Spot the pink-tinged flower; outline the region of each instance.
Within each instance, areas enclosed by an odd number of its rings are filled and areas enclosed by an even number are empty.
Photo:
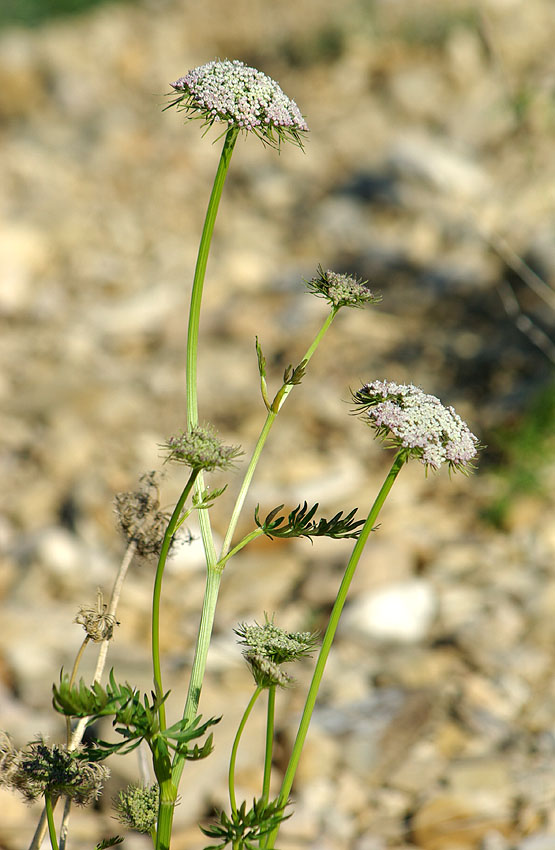
[[[252,132],[264,142],[276,147],[287,138],[302,147],[302,139],[308,127],[296,103],[285,95],[278,83],[268,76],[238,60],[211,61],[192,70],[170,85],[178,95],[166,108],[176,105],[187,112],[189,117],[200,118],[210,127],[216,122],[222,122],[246,132]]]
[[[385,439],[390,445],[406,451],[407,455],[416,457],[426,466],[437,470],[446,462],[451,469],[463,471],[472,466],[480,448],[478,439],[452,407],[444,407],[437,397],[425,393],[418,387],[386,381],[374,381],[365,385],[352,397],[359,410],[363,411],[369,423],[376,430],[376,435]]]

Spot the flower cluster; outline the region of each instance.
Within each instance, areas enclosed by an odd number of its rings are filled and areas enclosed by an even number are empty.
[[[7,738],[0,744],[0,759],[3,763],[3,771],[2,782],[23,794],[26,800],[31,802],[45,795],[58,796],[63,794],[79,805],[86,805],[98,799],[104,783],[109,775],[109,770],[102,765],[87,760],[83,753],[78,750],[70,751],[59,745],[48,746],[44,741],[35,741],[20,750],[13,750]]]
[[[322,266],[318,266],[318,275],[306,282],[308,290],[318,296],[325,298],[331,306],[337,309],[344,306],[360,308],[369,303],[375,304],[382,300],[380,296],[373,293],[367,286],[367,281],[360,280],[353,276],[337,273],[330,270],[324,271]]]
[[[386,381],[374,381],[365,385],[352,396],[358,408],[365,412],[371,425],[379,436],[389,441],[391,445],[407,450],[408,454],[418,458],[423,464],[436,470],[445,462],[453,469],[464,471],[477,456],[479,441],[452,407],[444,407],[437,397],[425,393],[418,387]]]
[[[180,95],[167,108],[176,105],[187,112],[189,116],[203,118],[205,125],[211,126],[218,120],[245,132],[251,131],[263,141],[275,147],[287,138],[302,147],[302,135],[308,131],[308,127],[295,102],[287,97],[277,83],[270,77],[238,60],[210,61],[190,71],[170,85]]]
[[[131,785],[119,792],[118,796],[114,800],[114,806],[118,814],[119,821],[124,825],[141,833],[150,833],[156,825],[158,811],[159,789],[157,785],[148,787]]]
[[[195,470],[213,471],[217,469],[224,470],[233,465],[233,461],[242,453],[238,446],[227,446],[223,445],[211,428],[197,425],[186,432],[170,437],[162,447],[168,451],[167,460],[183,463]]]
[[[316,644],[316,635],[309,632],[289,632],[278,627],[266,618],[266,622],[262,626],[258,624],[250,625],[242,623],[234,630],[240,639],[239,643],[247,647],[242,653],[249,666],[257,685],[266,688],[276,685],[284,687],[293,681],[291,677],[280,668],[281,664],[294,661],[311,654]]]

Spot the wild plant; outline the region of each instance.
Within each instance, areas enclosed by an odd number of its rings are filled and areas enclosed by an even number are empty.
[[[454,410],[415,386],[373,379],[352,393],[351,410],[394,454],[392,464],[372,504],[359,520],[356,510],[340,511],[328,519],[319,515],[317,504],[302,503],[289,512],[280,504],[265,514],[257,507],[250,531],[237,539],[236,530],[266,441],[287,398],[305,379],[311,360],[340,309],[369,307],[380,300],[364,280],[319,266],[305,288],[325,302],[327,313],[301,361],[287,368],[275,392],[268,387],[265,355],[257,338],[255,344],[264,417],[257,442],[250,450],[221,545],[218,550],[211,523],[211,509],[225,488],[210,489],[204,481],[209,472],[235,470],[242,452],[238,446],[223,444],[213,427],[200,422],[197,389],[197,358],[201,304],[207,264],[218,208],[236,142],[241,134],[253,133],[268,148],[280,151],[288,141],[302,148],[309,128],[297,106],[270,77],[237,61],[214,61],[194,69],[173,83],[170,106],[199,121],[206,132],[215,125],[222,126],[223,145],[205,217],[192,284],[186,351],[186,390],[187,420],[183,429],[167,438],[162,448],[166,461],[184,466],[182,491],[171,514],[162,512],[155,477],[145,475],[138,490],[116,497],[117,522],[129,543],[107,604],[100,593],[95,604],[82,606],[75,617],[87,633],[70,674],[63,672],[53,688],[53,707],[66,718],[66,742],[52,745],[39,739],[17,750],[5,734],[0,740],[1,781],[31,799],[44,799],[44,813],[30,848],[36,850],[47,828],[53,850],[66,848],[71,804],[86,804],[98,797],[108,772],[104,763],[109,757],[147,746],[156,783],[148,787],[138,783],[120,792],[114,804],[122,825],[150,835],[156,850],[170,850],[172,827],[183,771],[212,753],[218,718],[202,718],[199,708],[220,585],[235,556],[262,535],[272,539],[329,537],[354,541],[323,638],[308,631],[290,632],[265,614],[260,623],[239,623],[235,631],[254,684],[231,749],[228,775],[229,810],[216,814],[213,822],[200,828],[209,841],[204,850],[274,848],[282,821],[294,813],[290,796],[326,664],[355,571],[384,503],[402,468],[413,458],[427,470],[468,470],[478,454],[478,441]],[[206,563],[206,585],[185,703],[180,709],[164,686],[160,639],[164,571],[174,543],[192,514],[198,518]],[[125,575],[135,554],[158,557],[153,582],[151,625],[153,691],[145,693],[119,679],[113,670],[102,684],[107,647],[116,626],[116,611]],[[277,690],[292,685],[286,665],[313,654],[317,656],[299,725],[277,795],[271,797]],[[242,737],[256,702],[266,694],[266,735],[259,796],[251,802],[236,800],[235,771]],[[77,676],[80,659],[90,642],[101,646],[92,684]],[[84,738],[84,730],[101,718],[111,718],[115,739]],[[53,811],[60,799],[65,807],[61,827],[57,829]],[[122,842],[119,836],[103,841],[96,850]]]

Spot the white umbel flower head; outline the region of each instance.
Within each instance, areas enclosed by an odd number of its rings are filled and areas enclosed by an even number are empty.
[[[192,70],[171,84],[178,96],[166,108],[176,105],[180,109],[185,110],[189,117],[201,118],[210,127],[216,122],[223,122],[245,132],[252,132],[265,142],[277,148],[283,140],[289,139],[301,147],[303,135],[308,131],[308,127],[296,103],[285,95],[278,83],[268,76],[238,60],[210,61]]]
[[[353,394],[353,400],[360,411],[364,412],[368,422],[376,430],[376,435],[382,437],[391,445],[400,449],[405,449],[408,455],[416,457],[427,467],[437,470],[445,463],[452,469],[463,471],[472,465],[478,453],[479,441],[452,407],[445,407],[437,397],[425,393],[418,387],[387,381],[372,381]]]

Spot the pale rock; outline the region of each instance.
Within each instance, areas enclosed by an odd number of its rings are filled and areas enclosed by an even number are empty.
[[[19,225],[3,223],[0,233],[0,255],[2,259],[2,267],[0,275],[0,313],[7,315],[15,315],[29,309],[33,300],[32,285],[37,275],[44,271],[47,263],[48,255],[47,243],[42,235],[30,227]]]
[[[386,586],[357,598],[344,613],[343,631],[359,634],[370,639],[407,643],[413,643],[423,640],[428,636],[437,612],[438,603],[436,591],[430,583],[422,579],[414,579]]]
[[[555,850],[555,833],[540,833],[528,836],[517,844],[515,850]]]
[[[393,143],[389,156],[389,166],[397,173],[404,178],[421,181],[425,184],[443,192],[469,198],[476,198],[482,195],[489,185],[487,176],[477,163],[450,147],[433,138],[415,134],[407,134]]]

